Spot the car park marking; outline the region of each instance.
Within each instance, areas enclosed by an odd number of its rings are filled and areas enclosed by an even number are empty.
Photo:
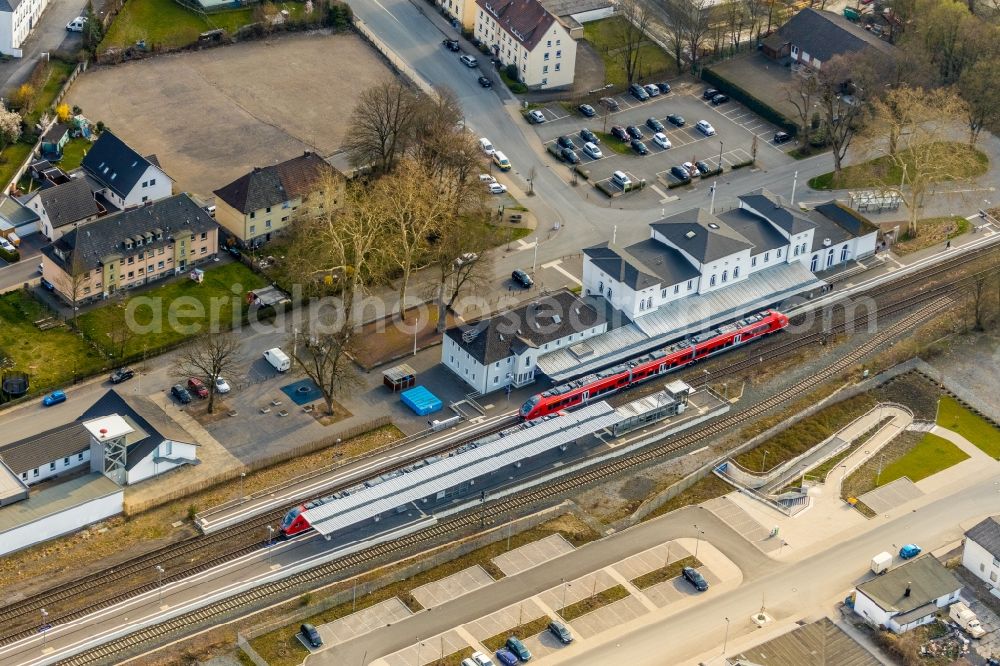
[[[654,184],[650,184],[650,189],[660,196],[660,203],[664,203],[669,200],[668,195],[660,189]]]
[[[539,109],[546,117],[546,121],[551,122],[560,120],[569,116],[570,114],[560,107],[558,112],[549,107],[542,107]]]
[[[577,284],[582,286],[582,281],[568,271],[561,267],[562,260],[556,260],[542,265],[542,268],[550,268],[557,271]]]
[[[527,242],[520,238],[517,239],[518,247],[515,248],[515,251],[521,251],[533,249],[537,244],[537,239],[530,242]]]

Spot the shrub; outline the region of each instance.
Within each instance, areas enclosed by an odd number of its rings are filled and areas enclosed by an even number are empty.
[[[589,180],[590,176],[590,171],[583,169],[580,165],[576,165],[574,168],[575,173],[585,180]]]
[[[508,64],[505,69],[506,74],[511,80],[517,81],[519,72],[516,64]]]
[[[103,133],[107,127],[103,121],[98,121],[96,124],[96,129],[98,134]]]
[[[742,162],[732,164],[730,167],[731,170],[734,170],[750,166],[754,164],[754,159],[749,159]]]
[[[686,185],[690,185],[693,182],[689,180],[690,181],[672,181],[667,184],[668,189],[672,189]]]
[[[35,89],[29,83],[24,83],[16,89],[16,91],[11,95],[10,102],[12,107],[17,109],[24,113],[28,113],[32,110],[35,93]]]
[[[782,113],[759,99],[739,86],[717,74],[709,68],[704,68],[701,73],[701,79],[727,94],[767,120],[777,125],[793,136],[797,135],[799,128],[797,124]]]
[[[19,261],[20,257],[17,250],[9,251],[3,248],[0,248],[0,258],[9,263],[13,263]]]

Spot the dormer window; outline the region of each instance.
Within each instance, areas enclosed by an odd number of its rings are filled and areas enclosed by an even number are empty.
[[[133,245],[133,241],[130,239],[125,239],[124,244],[126,249],[132,249]]]

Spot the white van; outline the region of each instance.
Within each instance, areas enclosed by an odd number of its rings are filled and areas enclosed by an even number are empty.
[[[491,143],[488,138],[483,137],[479,139],[479,144],[480,148],[487,156],[491,156],[495,153],[495,149]]]
[[[289,370],[291,366],[290,358],[279,348],[273,348],[264,352],[263,357],[279,372],[284,372]]]
[[[83,16],[81,16],[74,19],[66,25],[66,30],[73,32],[82,32],[86,24],[87,18]]]
[[[620,187],[624,190],[629,190],[632,184],[630,179],[624,172],[620,171],[614,171],[612,177],[612,182]]]
[[[498,151],[494,151],[493,156],[492,154],[493,161],[496,165],[501,171],[507,171],[511,169],[511,165],[508,159],[502,152]]]

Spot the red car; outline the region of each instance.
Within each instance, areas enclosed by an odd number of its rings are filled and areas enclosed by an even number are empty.
[[[187,386],[189,390],[200,398],[208,398],[209,392],[204,383],[200,379],[192,377],[187,380]]]

